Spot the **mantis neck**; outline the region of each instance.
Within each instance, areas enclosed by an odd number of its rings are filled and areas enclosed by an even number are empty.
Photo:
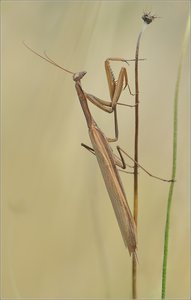
[[[75,86],[78,96],[81,106],[85,116],[88,128],[90,128],[92,124],[95,124],[95,122],[91,114],[88,106],[86,97],[83,90],[82,89],[80,82],[78,82],[80,81],[76,82]]]

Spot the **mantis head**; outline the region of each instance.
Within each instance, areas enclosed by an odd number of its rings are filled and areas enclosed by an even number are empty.
[[[81,80],[87,72],[86,71],[82,71],[80,72],[74,73],[73,78],[74,82],[75,80],[76,82]]]

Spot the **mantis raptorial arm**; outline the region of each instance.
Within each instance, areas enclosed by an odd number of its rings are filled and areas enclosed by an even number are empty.
[[[113,72],[110,65],[110,61],[119,61],[124,62],[133,61],[135,60],[129,60],[121,58],[107,58],[105,62],[105,68],[108,84],[110,96],[111,101],[106,101],[99,98],[91,94],[87,93],[86,94],[87,99],[95,105],[99,107],[101,109],[109,113],[113,112],[114,109],[118,103],[119,98],[123,90],[127,87],[128,87],[129,91],[130,94],[134,96],[134,95],[131,91],[128,81],[128,77],[126,68],[122,67],[119,74],[118,79],[116,80]],[[134,107],[134,105],[122,104],[123,105],[127,106]]]
[[[128,86],[129,91],[131,95],[133,95],[130,88],[128,81],[128,77],[126,68],[124,67],[121,68],[119,75],[117,80],[115,80],[115,77],[110,65],[110,61],[117,61],[126,62],[127,64],[128,60],[127,59],[119,58],[107,58],[105,62],[105,68],[108,84],[110,96],[111,101],[106,101],[99,98],[91,94],[87,93],[85,93],[85,95],[88,100],[99,108],[106,112],[110,113],[114,112],[115,137],[116,138],[108,139],[109,142],[114,142],[118,140],[118,127],[117,112],[116,108],[117,104],[121,104],[126,106],[135,107],[135,105],[130,105],[119,103],[118,102],[118,101],[123,90]],[[135,60],[131,60],[129,61],[133,61]]]

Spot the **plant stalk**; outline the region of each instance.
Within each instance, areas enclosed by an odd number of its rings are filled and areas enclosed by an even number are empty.
[[[183,40],[183,44],[180,59],[176,84],[175,90],[174,101],[174,107],[173,128],[173,151],[172,172],[172,179],[175,180],[176,174],[177,149],[177,144],[178,122],[178,104],[179,90],[183,59],[188,39],[190,26],[189,28],[190,21],[190,17],[188,17],[188,20],[186,28],[185,35]],[[169,192],[167,205],[166,220],[165,226],[164,247],[163,259],[162,280],[162,286],[161,299],[166,299],[166,295],[167,273],[168,251],[169,240],[170,224],[170,216],[174,186],[175,181],[170,184]]]
[[[138,148],[139,128],[139,88],[138,71],[138,67],[139,49],[141,37],[146,27],[145,23],[143,27],[143,28],[139,34],[136,47],[135,60],[135,128],[134,149],[134,161],[136,162],[134,165],[134,213],[133,211],[136,228],[138,224],[138,163],[137,165],[138,159]],[[137,298],[137,263],[136,256],[133,256],[132,259],[132,298],[135,299]]]

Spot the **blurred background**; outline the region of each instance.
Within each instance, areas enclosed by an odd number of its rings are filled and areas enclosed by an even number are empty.
[[[137,38],[143,24],[141,17],[144,11],[150,11],[160,17],[151,24],[143,34],[140,49],[140,57],[148,59],[139,64],[140,105],[139,158],[141,164],[153,174],[166,178],[171,178],[172,154],[173,100],[181,47],[189,10],[189,1],[12,1],[5,1],[1,3],[2,79],[2,260],[2,298],[34,299],[62,298],[131,298],[131,260],[123,242],[105,186],[95,157],[80,146],[81,142],[90,145],[86,123],[76,94],[72,76],[45,62],[24,47],[23,40],[31,47],[42,54],[45,49],[49,56],[59,64],[73,71],[87,70],[87,74],[82,81],[84,89],[102,99],[109,100],[109,92],[104,67],[104,60],[109,57],[134,58]],[[184,60],[180,89],[177,176],[172,207],[168,268],[167,297],[171,299],[189,299],[189,264],[190,260],[189,235],[190,224],[189,189],[190,176],[189,145],[190,139],[189,124],[190,120],[189,87],[189,53],[188,48]],[[164,231],[169,184],[150,178],[140,170],[139,177],[138,266],[138,299],[149,299],[160,298]],[[120,137],[117,143],[133,156],[134,122],[134,109],[121,106],[118,109]],[[113,116],[105,113],[90,105],[91,111],[100,128],[110,137],[114,136]],[[132,210],[133,200],[133,175],[121,174],[129,204]],[[134,92],[134,62],[127,66],[130,87]],[[119,101],[133,105],[134,99],[125,89]],[[112,65],[116,77],[123,64],[115,61]]]

